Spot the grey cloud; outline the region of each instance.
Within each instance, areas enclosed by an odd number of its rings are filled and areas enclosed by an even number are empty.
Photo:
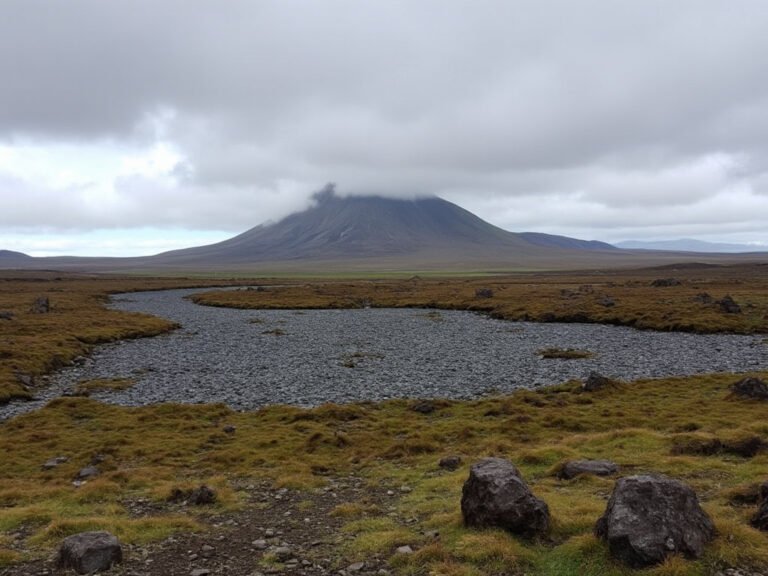
[[[492,1],[362,2],[343,0],[309,3],[294,0],[212,3],[200,0],[36,2],[5,0],[0,28],[0,141],[13,142],[22,136],[39,142],[108,139],[150,143],[159,138],[173,143],[186,158],[174,172],[180,184],[172,189],[136,176],[117,183],[121,214],[99,213],[84,205],[77,216],[45,211],[54,224],[90,226],[105,219],[114,225],[163,224],[240,229],[307,205],[310,193],[327,181],[337,181],[341,193],[439,194],[464,200],[466,206],[518,206],[514,200],[552,204],[563,198],[589,215],[595,228],[611,227],[633,210],[651,217],[660,206],[681,217],[675,207],[702,207],[719,213],[730,189],[747,187],[764,196],[768,157],[764,134],[768,131],[768,71],[761,56],[768,51],[768,5],[756,0],[717,1]],[[512,223],[541,229],[551,226],[546,214],[532,210],[538,219]],[[751,209],[766,217],[766,205],[750,201]]]

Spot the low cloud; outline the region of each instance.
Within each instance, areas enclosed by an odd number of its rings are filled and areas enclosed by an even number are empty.
[[[72,0],[64,10],[56,2],[7,1],[0,32],[0,192],[3,197],[2,230],[167,227],[236,232],[309,206],[311,194],[328,181],[337,182],[339,194],[378,194],[403,197],[436,194],[456,202],[507,229],[544,231],[608,240],[695,235],[768,241],[763,222],[768,216],[768,74],[759,55],[768,51],[764,25],[768,8],[763,2],[738,0],[727,5],[692,1],[627,3],[543,1],[465,3],[448,1],[362,3],[338,0],[309,5],[292,0],[236,1],[214,6],[195,1],[111,3],[94,0]]]

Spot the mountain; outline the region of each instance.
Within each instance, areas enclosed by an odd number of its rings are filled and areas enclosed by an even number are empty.
[[[90,258],[64,257],[34,258],[26,256],[0,257],[0,268],[39,268],[96,272],[254,273],[324,273],[412,271],[478,271],[487,272],[655,266],[689,261],[690,256],[683,252],[624,250],[605,243],[539,233],[513,233],[494,226],[462,208],[440,198],[395,199],[371,196],[338,197],[331,186],[314,196],[311,207],[274,223],[262,224],[222,242],[143,257],[119,258]],[[749,256],[697,254],[697,261],[715,263]]]
[[[33,258],[26,254],[19,252],[8,250],[4,250],[0,249],[0,262],[6,263],[18,261],[22,262],[31,260]]]
[[[377,197],[339,197],[329,188],[314,196],[314,205],[305,211],[293,214],[276,223],[260,225],[228,240],[211,245],[168,252],[155,256],[155,261],[174,266],[206,262],[234,265],[260,263],[341,262],[362,264],[375,262],[386,266],[388,262],[408,265],[439,264],[506,263],[518,266],[538,259],[567,258],[569,254],[576,256],[586,251],[620,252],[611,245],[537,233],[516,234],[494,226],[454,204],[436,197],[408,200]]]
[[[720,243],[716,243],[687,238],[663,241],[642,241],[632,240],[615,243],[615,246],[623,249],[646,250],[659,250],[685,252],[714,253],[734,253],[767,252],[768,246],[759,246],[744,244]]]

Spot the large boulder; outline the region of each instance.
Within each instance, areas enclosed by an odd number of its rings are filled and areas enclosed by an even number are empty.
[[[735,383],[730,387],[733,395],[745,398],[768,400],[768,384],[759,378],[751,377],[745,377]]]
[[[107,570],[114,564],[122,562],[122,548],[118,539],[113,535],[104,531],[78,533],[65,539],[61,545],[56,562],[57,568],[62,569],[71,569],[80,574],[87,574]]]
[[[490,527],[500,528],[529,538],[548,532],[550,523],[548,506],[544,501],[534,496],[520,474],[519,470],[509,461],[499,458],[486,458],[471,466],[469,478],[465,483],[462,491],[461,508],[465,525],[469,527],[483,528]]]
[[[597,536],[606,541],[613,556],[633,568],[641,568],[661,563],[669,554],[678,553],[690,559],[700,558],[705,546],[715,535],[715,529],[711,520],[701,508],[696,495],[691,488],[679,481],[660,475],[636,475],[618,480],[603,516],[598,520],[595,530]]]
[[[579,460],[575,461],[568,461],[563,465],[558,474],[560,478],[568,480],[572,479],[582,474],[601,476],[609,476],[617,473],[619,468],[616,463],[606,460]]]
[[[721,299],[714,302],[717,304],[722,312],[730,314],[741,314],[741,307],[734,300],[730,295],[726,295]]]

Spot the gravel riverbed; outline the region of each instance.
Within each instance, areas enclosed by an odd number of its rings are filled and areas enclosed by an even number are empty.
[[[714,372],[740,372],[768,369],[768,348],[764,336],[706,335],[645,331],[603,325],[509,322],[469,312],[414,309],[374,309],[293,311],[241,310],[198,306],[183,298],[195,290],[172,290],[115,296],[111,305],[120,310],[148,313],[173,320],[183,327],[173,333],[101,346],[82,364],[56,372],[35,401],[0,406],[0,420],[43,405],[47,401],[70,391],[82,379],[129,377],[137,383],[126,391],[97,393],[92,396],[106,402],[133,406],[164,402],[222,402],[239,411],[277,403],[311,406],[323,403],[423,397],[470,398],[493,392],[536,387],[584,377],[592,370],[623,380]],[[542,359],[537,351],[551,347],[587,350],[595,354],[593,358],[576,360]]]

